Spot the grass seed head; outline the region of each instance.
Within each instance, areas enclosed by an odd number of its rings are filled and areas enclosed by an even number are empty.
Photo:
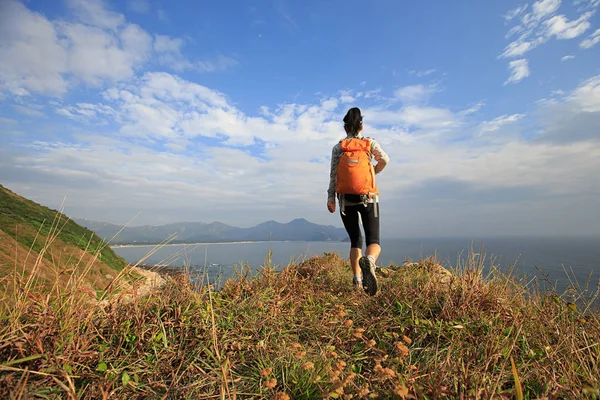
[[[290,396],[285,393],[281,392],[277,392],[273,398],[275,400],[290,400]]]
[[[310,370],[314,369],[314,363],[307,361],[302,364],[302,368],[305,370]]]
[[[270,389],[271,389],[275,388],[277,384],[277,380],[275,378],[271,378],[265,382],[265,386]]]
[[[366,397],[370,392],[368,385],[364,385],[366,386],[361,387],[358,392],[358,396],[361,397]]]
[[[365,330],[364,328],[358,328],[354,330],[353,335],[354,337],[359,338],[359,339],[363,337],[363,334]]]
[[[409,351],[408,347],[401,342],[395,342],[395,346],[399,354],[404,357],[408,356],[409,352]]]
[[[409,392],[407,388],[403,386],[397,386],[393,389],[393,393],[396,395],[402,397],[400,398],[405,398],[408,394]]]

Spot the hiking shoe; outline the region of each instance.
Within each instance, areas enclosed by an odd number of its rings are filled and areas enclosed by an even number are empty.
[[[359,290],[362,289],[363,283],[362,285],[362,280],[358,280],[357,278],[353,278],[353,286],[355,290]]]
[[[363,288],[368,295],[373,296],[377,293],[378,287],[377,279],[375,273],[375,265],[368,257],[364,256],[359,259],[359,265],[362,271],[363,279]]]

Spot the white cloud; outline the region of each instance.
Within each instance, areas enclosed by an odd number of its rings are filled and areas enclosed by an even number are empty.
[[[46,115],[40,111],[34,108],[24,106],[20,105],[13,105],[13,108],[20,113],[31,117],[42,118],[46,117]]]
[[[107,8],[105,3],[101,0],[68,0],[68,4],[81,22],[93,26],[104,29],[116,31],[119,27],[125,23],[125,17],[121,14],[112,11]]]
[[[331,217],[331,223],[338,224],[340,220],[323,212],[329,165],[326,159],[333,145],[343,134],[341,119],[345,110],[339,98],[340,92],[309,104],[284,104],[272,108],[262,107],[260,116],[250,116],[237,109],[222,93],[166,73],[146,73],[139,80],[105,91],[106,104],[79,103],[61,106],[71,114],[87,118],[107,118],[133,135],[127,137],[117,132],[93,132],[60,142],[36,141],[20,152],[0,150],[0,179],[27,195],[27,183],[48,198],[59,192],[68,195],[72,213],[94,219],[125,221],[141,210],[145,211],[137,223],[173,222],[179,220],[221,221],[238,226],[247,226],[269,219],[287,221],[295,217],[305,217],[316,222]],[[597,175],[600,145],[589,140],[572,141],[567,144],[551,141],[528,140],[511,126],[525,117],[521,114],[502,115],[489,121],[475,123],[473,113],[482,107],[480,103],[460,112],[443,108],[393,104],[385,99],[376,107],[364,107],[365,133],[376,138],[393,160],[379,179],[388,227],[399,225],[416,228],[423,217],[437,217],[432,199],[443,201],[445,213],[488,215],[498,203],[513,215],[522,207],[548,207],[548,212],[534,220],[540,223],[570,202],[553,206],[553,201],[571,196],[578,199],[585,193],[600,189]],[[542,104],[543,109],[563,105],[560,120],[570,120],[571,116],[600,111],[600,79],[596,77],[588,80],[550,106]],[[401,210],[416,205],[420,215],[409,221]],[[254,143],[257,138],[265,142],[259,152],[243,146]],[[593,211],[593,206],[579,206],[578,210]],[[482,132],[497,132],[502,129],[503,134],[478,135]],[[206,139],[219,144],[215,147],[205,144]],[[199,209],[198,204],[209,204],[208,210]],[[528,120],[528,128],[536,117],[535,112]],[[542,127],[541,138],[551,128]]]
[[[563,15],[555,16],[544,22],[547,28],[547,34],[555,37],[558,39],[573,39],[583,34],[591,25],[589,20],[593,14],[592,12],[586,12],[576,20],[570,21]]]
[[[574,5],[577,6],[577,10],[579,11],[583,11],[596,8],[600,5],[600,0],[574,0]]]
[[[460,125],[460,120],[459,116],[448,109],[443,108],[409,105],[399,109],[366,108],[363,113],[365,120],[374,125],[391,125],[398,128],[412,130],[417,129],[427,131],[435,131],[442,132],[447,129]]]
[[[217,71],[224,70],[237,66],[239,63],[236,59],[221,55],[217,55],[214,59],[210,60],[202,60],[195,63],[197,69],[202,72],[213,72]]]
[[[183,55],[182,50],[185,44],[184,40],[180,38],[174,38],[163,35],[156,35],[153,46],[157,56],[157,60],[160,65],[167,67],[175,71],[180,72],[194,69],[200,72],[211,72],[229,69],[239,64],[238,61],[232,58],[219,55],[213,59],[201,60],[193,62]]]
[[[14,0],[0,1],[0,60],[0,92],[8,92],[20,96],[35,94],[61,96],[73,85],[83,82],[93,86],[100,86],[131,78],[155,55],[158,63],[178,70],[195,69],[202,72],[218,71],[237,65],[238,61],[223,55],[218,55],[212,59],[190,62],[180,53],[183,43],[181,39],[158,35],[154,41],[147,32],[137,25],[127,22],[124,16],[107,8],[102,0],[67,0],[75,19],[59,19],[51,21],[41,14],[31,11],[23,4]]]
[[[566,55],[562,57],[561,56],[561,61],[567,61],[575,58],[575,56],[573,55]]]
[[[466,109],[461,112],[461,115],[466,116],[473,114],[477,112],[482,109],[485,105],[485,104],[486,103],[481,101]]]
[[[530,75],[530,71],[527,59],[520,59],[514,60],[509,62],[509,69],[511,70],[511,74],[507,81],[503,84],[515,83],[519,82]]]
[[[490,121],[486,121],[480,124],[480,133],[493,132],[499,130],[502,126],[513,123],[521,119],[526,115],[522,114],[514,114],[512,115],[504,115],[497,117]]]
[[[381,88],[379,88],[377,89],[371,90],[364,92],[364,98],[367,99],[376,98],[380,98],[381,96],[381,92],[382,92]]]
[[[506,14],[505,13],[504,17],[507,22],[510,21],[519,16],[526,10],[528,6],[527,4],[523,4],[510,11]]]
[[[156,35],[154,43],[154,50],[159,53],[180,52],[184,43],[183,39],[177,38],[172,38],[168,36],[164,35]]]
[[[342,104],[347,104],[355,102],[356,100],[352,93],[352,90],[343,90],[345,91],[340,91],[340,97],[339,99]]]
[[[173,38],[163,35],[156,35],[154,42],[154,50],[156,51],[159,64],[170,68],[176,71],[184,71],[193,68],[193,65],[181,52],[184,43],[183,39],[177,38]]]
[[[68,84],[63,75],[67,70],[68,57],[67,52],[59,43],[53,24],[40,14],[32,12],[19,2],[15,1],[2,1],[0,5],[0,66],[0,91],[5,90],[17,95],[27,95],[31,92],[38,92],[53,95],[60,95],[67,91]]]
[[[20,122],[14,119],[1,117],[0,118],[0,124],[11,125],[15,125],[19,123]]]
[[[510,58],[514,57],[521,56],[533,48],[537,46],[536,42],[524,41],[515,41],[508,44],[501,55],[502,58]]]
[[[102,2],[87,0],[71,0],[70,4],[80,19],[88,24],[61,21],[51,22],[42,15],[30,11],[20,3],[11,0],[3,3],[3,20],[0,24],[3,31],[0,35],[3,44],[0,48],[0,56],[4,61],[0,67],[0,75],[6,89],[18,95],[26,95],[33,92],[51,95],[62,95],[68,88],[67,75],[72,74],[76,77],[92,84],[98,84],[105,79],[114,81],[132,76],[135,67],[148,58],[151,42],[148,34],[136,25],[126,24],[123,15],[104,10]]]
[[[436,72],[436,69],[429,69],[425,70],[410,70],[409,73],[410,75],[414,75],[418,77],[425,77],[430,75]]]
[[[102,119],[107,118],[120,122],[117,111],[111,107],[103,104],[78,103],[71,106],[58,106],[54,109],[57,114],[65,116],[71,119],[82,121],[87,121],[98,118]]]
[[[582,84],[575,90],[573,92],[569,98],[569,100],[576,104],[578,109],[585,112],[600,112],[600,76],[596,76],[589,79]]]
[[[595,32],[590,35],[580,43],[580,47],[586,49],[588,49],[594,46],[598,43],[600,42],[600,29],[597,29]]]
[[[523,14],[525,9],[521,6],[505,15],[505,21],[511,22],[519,17],[517,23],[509,29],[505,37],[509,38],[515,35],[520,35],[505,47],[499,56],[501,58],[518,58],[554,38],[561,40],[573,39],[580,36],[591,26],[589,21],[595,12],[594,8],[599,5],[600,1],[587,5],[578,11],[582,12],[577,19],[570,20],[564,15],[555,15],[561,6],[561,0],[541,0],[534,3],[530,13]]]
[[[541,19],[547,16],[551,15],[557,11],[561,4],[561,0],[539,0],[532,5],[533,14],[536,19]]]
[[[426,100],[434,93],[439,90],[435,86],[431,85],[427,86],[420,84],[412,85],[406,86],[396,89],[394,93],[395,97],[406,103],[410,103],[419,102]]]
[[[100,85],[104,80],[117,81],[128,78],[134,75],[135,68],[149,59],[151,48],[151,37],[144,31],[136,25],[128,24],[121,30],[117,36],[99,28],[80,24],[62,23],[58,29],[68,41],[68,70],[86,82],[93,85]]]

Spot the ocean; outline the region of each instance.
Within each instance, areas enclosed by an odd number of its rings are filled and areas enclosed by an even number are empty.
[[[407,258],[416,261],[423,257],[435,255],[444,267],[452,267],[471,250],[485,258],[484,264],[489,266],[491,262],[501,270],[506,272],[512,269],[515,276],[530,278],[536,276],[545,281],[544,288],[551,281],[560,294],[575,283],[591,292],[598,288],[600,273],[600,237],[498,237],[494,238],[451,238],[395,239],[381,240],[382,252],[377,264],[383,267],[402,264]],[[253,272],[265,265],[269,256],[271,264],[279,268],[325,252],[335,252],[347,259],[349,250],[349,243],[337,242],[289,242],[258,242],[169,245],[158,248],[154,246],[113,247],[114,251],[130,263],[136,263],[144,258],[143,264],[162,264],[174,267],[187,266],[194,276],[207,278],[212,282],[222,282],[234,274],[236,267],[248,265]]]

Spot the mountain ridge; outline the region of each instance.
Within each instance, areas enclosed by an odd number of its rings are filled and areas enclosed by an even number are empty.
[[[159,244],[169,239],[169,243],[193,243],[206,242],[213,243],[247,241],[343,241],[347,239],[347,234],[344,228],[338,228],[332,225],[321,225],[313,223],[303,218],[296,218],[286,223],[282,223],[272,220],[264,222],[248,228],[240,228],[216,221],[210,223],[198,222],[180,222],[161,225],[147,225],[132,227],[124,227],[120,225],[80,218],[73,218],[80,224],[93,231],[100,237],[114,245],[139,244]]]

